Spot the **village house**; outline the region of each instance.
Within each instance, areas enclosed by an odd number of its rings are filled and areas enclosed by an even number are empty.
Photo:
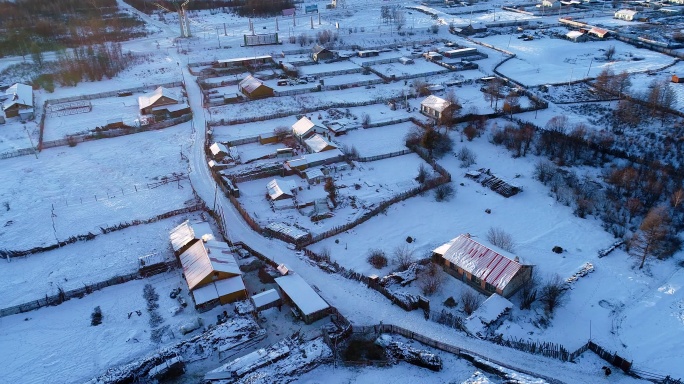
[[[632,21],[636,18],[637,12],[638,11],[626,9],[621,9],[616,12],[615,11],[614,18],[617,19],[628,21]]]
[[[324,138],[321,134],[315,134],[309,138],[304,140],[304,143],[307,149],[311,153],[317,153],[337,149],[337,147]]]
[[[220,68],[225,68],[248,67],[255,67],[261,65],[269,64],[273,64],[273,58],[269,55],[263,55],[259,56],[256,56],[226,59],[217,60],[213,67]]]
[[[319,134],[323,134],[327,133],[327,128],[323,126],[318,125],[312,122],[308,117],[304,116],[305,117],[300,118],[296,123],[292,125],[292,133],[295,138],[300,142],[313,135],[317,133]]]
[[[421,102],[420,112],[433,119],[438,121],[447,116],[447,113],[450,113],[455,107],[450,102],[439,97],[434,95],[430,95],[425,99]]]
[[[172,105],[180,103],[181,97],[170,89],[160,86],[154,91],[139,97],[138,100],[140,113],[144,115],[148,114],[152,114],[156,111],[162,111],[157,107]],[[168,107],[164,109],[168,110]]]
[[[251,75],[249,75],[238,84],[238,88],[244,95],[250,99],[258,99],[270,97],[274,97],[274,92],[272,88],[268,86],[262,81],[256,78]]]
[[[467,234],[462,234],[449,242],[433,250],[433,261],[441,265],[446,272],[468,284],[482,293],[489,295],[496,293],[504,297],[509,298],[527,281],[531,278],[533,265],[524,265],[519,262],[518,258],[511,255],[503,255],[508,252],[502,250],[497,251],[474,240]]]
[[[182,223],[170,231],[170,241],[175,255],[178,256],[196,242],[200,240],[206,242],[215,239],[209,223],[197,221],[191,223],[187,220]]]
[[[227,157],[229,157],[229,151],[224,144],[216,142],[209,147],[211,154],[214,159],[218,161],[222,161]]]
[[[334,52],[331,51],[326,48],[319,45],[315,45],[312,49],[312,59],[316,62],[328,60],[330,60],[334,58]]]
[[[542,0],[541,5],[542,8],[551,9],[557,9],[561,7],[561,5],[560,1],[556,0]]]
[[[16,83],[5,90],[5,94],[0,97],[0,101],[2,101],[2,108],[6,118],[17,117],[17,116],[24,120],[32,118],[34,115],[34,107],[33,90],[31,86],[19,83]]]
[[[587,35],[579,31],[569,31],[565,36],[567,39],[573,42],[583,42],[588,40],[588,39]]]
[[[271,201],[275,201],[294,198],[295,192],[297,188],[295,181],[274,178],[274,179],[267,183],[267,194]]]
[[[275,279],[284,300],[290,303],[294,306],[293,311],[297,317],[301,317],[306,324],[310,324],[317,320],[326,316],[330,307],[326,301],[322,299],[314,289],[299,275],[291,271],[284,270],[285,275]]]
[[[608,34],[609,30],[597,27],[592,27],[587,33],[588,35],[592,35],[596,37],[601,39],[605,38]]]

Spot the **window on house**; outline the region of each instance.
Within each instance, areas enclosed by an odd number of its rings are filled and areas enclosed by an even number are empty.
[[[480,279],[474,275],[471,275],[471,282],[475,283],[473,284],[477,284],[479,285],[481,281],[481,279]]]

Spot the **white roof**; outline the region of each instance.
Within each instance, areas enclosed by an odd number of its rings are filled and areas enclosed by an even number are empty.
[[[290,237],[295,240],[305,237],[309,234],[308,233],[296,227],[291,226],[283,223],[277,222],[272,222],[267,225],[266,228],[272,231],[280,233]]]
[[[222,272],[237,275],[241,274],[239,267],[227,244],[219,242],[209,242],[205,248],[204,242],[198,241],[180,255],[180,259],[186,281],[190,290],[194,290],[203,280],[215,272]]]
[[[267,190],[270,198],[273,200],[277,199],[282,196],[285,195],[291,196],[294,189],[296,189],[296,185],[294,181],[290,180],[278,179],[272,179],[267,185]]]
[[[310,315],[319,311],[327,309],[329,306],[306,282],[300,275],[293,273],[275,279],[276,282],[281,289],[294,303],[305,316]]]
[[[139,257],[139,262],[141,267],[149,266],[166,262],[166,258],[164,254],[159,252],[155,252],[157,253],[154,253]]]
[[[469,317],[477,317],[485,324],[489,324],[497,319],[505,310],[513,307],[513,304],[505,298],[495,293],[494,293],[480,305],[474,313]]]
[[[621,14],[619,15],[624,15],[633,16],[637,14],[637,11],[633,10],[623,9],[615,12],[615,15]]]
[[[222,296],[225,296],[237,292],[245,290],[244,282],[240,276],[238,276],[216,281],[201,287],[194,290],[192,292],[196,305],[200,305],[217,299]]]
[[[431,109],[441,112],[445,110],[451,103],[441,98],[434,95],[431,95],[421,102],[421,105]]]
[[[209,148],[213,156],[215,156],[222,153],[228,155],[229,152],[225,145],[217,142],[212,144]]]
[[[509,257],[502,255],[503,251],[498,252],[473,240],[469,235],[464,234],[437,248],[433,252],[441,255],[451,263],[459,267],[498,289],[503,290],[523,266],[518,262],[513,257]]]
[[[571,31],[567,33],[566,36],[567,37],[571,39],[579,37],[583,35],[583,33],[578,31]]]
[[[252,296],[251,299],[255,307],[259,308],[274,302],[279,301],[280,297],[276,289],[270,289],[268,290]]]
[[[343,153],[338,149],[316,153],[303,155],[302,157],[296,159],[288,160],[287,163],[290,167],[295,167],[333,158],[338,157],[342,157]]]
[[[33,105],[33,91],[31,86],[19,83],[16,83],[10,87],[5,91],[5,95],[7,95],[7,99],[3,104],[3,110],[6,110],[16,104],[24,105],[32,107]]]
[[[307,179],[311,179],[319,177],[323,177],[324,175],[321,169],[319,168],[312,168],[305,171],[304,172],[305,176]]]
[[[139,97],[138,99],[139,105],[139,109],[143,109],[148,107],[153,104],[157,101],[162,97],[167,97],[178,102],[180,99],[178,95],[174,92],[167,88],[159,86],[156,90],[152,92]]]
[[[336,148],[336,146],[328,141],[322,136],[318,134],[316,134],[309,138],[305,140],[307,147],[314,153],[318,153],[322,151],[326,148],[330,146]]]
[[[249,75],[239,83],[239,89],[243,89],[249,93],[253,92],[255,90],[259,87],[263,85],[263,86],[267,86],[261,80],[256,78],[251,75]]]
[[[203,222],[197,221],[192,223],[192,224],[187,220],[175,228],[170,231],[170,240],[174,251],[177,251],[194,239],[201,239],[204,241],[214,240],[214,235],[208,222]]]
[[[246,57],[227,59],[222,59],[216,61],[219,63],[239,63],[247,61],[258,60],[269,59],[273,58],[269,55],[263,55],[261,56],[256,56]]]
[[[302,136],[306,134],[309,130],[313,128],[315,125],[312,121],[305,116],[300,119],[292,126],[293,132],[294,134],[298,136]]]

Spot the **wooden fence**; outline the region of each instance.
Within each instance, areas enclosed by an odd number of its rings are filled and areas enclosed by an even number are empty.
[[[368,162],[380,160],[399,156],[402,156],[414,152],[409,149],[405,149],[405,150],[398,151],[390,153],[373,156],[367,157],[359,157],[354,159],[354,160],[362,162]]]
[[[65,291],[60,290],[58,294],[49,296],[47,294],[44,298],[6,308],[0,309],[0,317],[3,317],[35,310],[47,306],[53,306],[58,305],[73,298],[81,298],[93,292],[107,287],[124,283],[133,280],[141,278],[139,272],[136,272],[128,274],[115,276],[106,280],[94,283],[86,284],[81,288]],[[148,273],[148,276],[165,272],[178,266],[176,260],[165,263],[166,267]]]
[[[5,159],[9,158],[22,156],[29,155],[37,153],[37,150],[34,148],[23,148],[15,150],[8,152],[0,153],[0,159]]]
[[[56,99],[52,99],[46,100],[46,104],[50,105],[55,104],[80,100],[89,100],[110,97],[118,96],[119,92],[140,92],[153,90],[160,86],[165,87],[179,87],[183,85],[183,83],[179,81],[175,81],[177,82],[172,82],[154,85],[149,85],[138,87],[98,93],[96,94],[81,95]]]

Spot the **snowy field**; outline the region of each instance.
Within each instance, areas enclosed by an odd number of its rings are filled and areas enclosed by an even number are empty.
[[[529,41],[514,38],[509,35],[498,35],[479,39],[482,41],[508,50],[516,54],[516,57],[506,62],[497,69],[504,75],[529,86],[567,82],[584,78],[595,77],[605,68],[611,68],[615,74],[624,71],[632,73],[659,69],[673,62],[673,58],[645,49],[640,49],[619,41],[611,41],[610,45],[615,46],[616,52],[613,61],[606,62],[602,52],[607,48],[606,43],[598,41],[590,41],[582,43],[574,43],[567,40],[547,37],[539,38]]]
[[[0,211],[0,243],[3,249],[20,250],[55,243],[55,237],[62,240],[74,235],[100,232],[100,227],[106,227],[135,219],[146,219],[168,211],[185,207],[193,197],[187,180],[150,189],[148,183],[158,182],[174,173],[187,173],[187,162],[179,157],[179,151],[184,143],[188,143],[190,122],[162,130],[83,143],[75,147],[60,147],[43,150],[38,157],[26,156],[2,160],[3,165],[0,169],[0,177],[9,181],[0,192],[0,202],[5,205]]]
[[[0,154],[18,149],[36,147],[39,139],[39,130],[38,121],[34,120],[23,123],[21,122],[19,117],[12,118],[7,118],[5,124],[0,125]]]
[[[335,141],[345,146],[356,148],[362,157],[367,157],[390,153],[406,149],[405,144],[405,139],[406,135],[415,125],[410,122],[402,123],[367,129],[360,129],[351,131],[342,136],[335,138]]]

